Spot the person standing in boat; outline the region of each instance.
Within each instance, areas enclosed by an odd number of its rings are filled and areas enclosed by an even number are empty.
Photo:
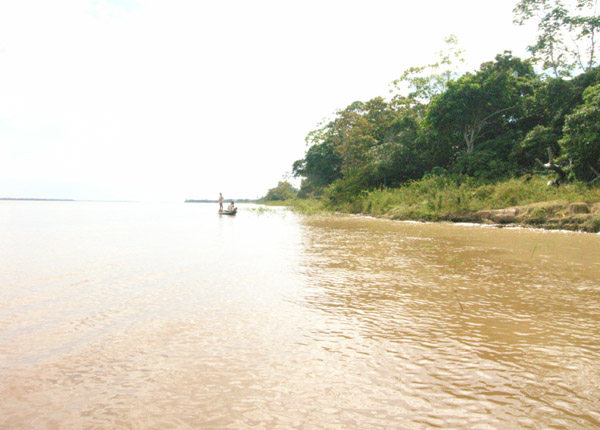
[[[223,211],[223,199],[224,201],[222,194],[223,193],[219,193],[219,200],[218,198],[219,206],[219,211]]]

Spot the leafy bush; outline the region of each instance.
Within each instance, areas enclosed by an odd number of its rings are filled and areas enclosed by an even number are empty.
[[[577,108],[574,112],[566,117],[563,135],[560,144],[563,150],[563,156],[568,159],[573,163],[573,169],[577,178],[583,180],[590,180],[596,177],[596,172],[600,172],[600,84],[585,89],[583,97],[585,102]]]
[[[500,159],[495,151],[487,150],[480,150],[470,154],[464,154],[458,157],[454,166],[454,170],[460,173],[470,176],[486,180],[497,179],[507,175],[510,171],[512,166],[507,162]]]
[[[269,189],[263,200],[270,201],[281,201],[293,199],[297,197],[298,190],[293,187],[288,181],[280,181],[277,186],[277,187]]]
[[[545,160],[547,156],[547,148],[551,148],[555,155],[559,152],[558,142],[559,138],[551,128],[542,125],[538,125],[531,130],[526,136],[524,140],[517,144],[513,149],[509,157],[514,163],[528,171],[534,166],[536,158],[541,160]]]
[[[485,183],[480,180],[462,175],[437,176],[429,175],[420,180],[410,182],[399,188],[391,189],[378,189],[353,195],[350,190],[343,201],[336,203],[331,197],[335,193],[339,194],[341,189],[327,190],[330,197],[326,204],[330,209],[395,218],[433,220],[461,218],[479,210],[494,209],[525,205],[545,201],[600,201],[600,187],[590,188],[581,183],[574,183],[559,187],[548,187],[544,178],[540,177],[511,179],[495,183]]]

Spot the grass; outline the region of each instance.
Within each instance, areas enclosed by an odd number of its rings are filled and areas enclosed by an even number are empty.
[[[491,210],[533,205],[529,210],[528,219],[523,222],[529,225],[544,227],[582,229],[588,231],[600,232],[600,186],[589,187],[581,183],[571,183],[556,187],[548,186],[545,179],[541,177],[511,179],[492,184],[482,184],[470,179],[461,179],[438,176],[433,176],[411,182],[399,188],[393,189],[380,189],[364,192],[349,200],[335,205],[326,199],[319,200],[313,199],[284,201],[275,204],[289,206],[305,214],[316,214],[328,211],[333,212],[357,213],[393,219],[432,221],[448,220],[481,222],[478,211]],[[570,227],[567,219],[558,223],[551,218],[566,213],[570,204],[575,202],[584,202],[595,208],[593,212]]]
[[[469,214],[480,210],[499,209],[517,206],[524,206],[539,202],[554,201],[564,203],[581,201],[591,203],[600,201],[600,187],[590,188],[578,183],[570,184],[559,187],[549,187],[542,178],[534,178],[527,181],[523,179],[512,179],[493,184],[478,184],[470,180],[460,182],[444,177],[431,177],[412,182],[398,189],[388,189],[374,190],[363,194],[354,201],[346,203],[346,211],[400,219],[435,220],[448,219],[458,214]]]
[[[315,215],[327,212],[332,212],[331,208],[326,208],[323,202],[319,200],[315,199],[291,199],[293,200],[275,201],[270,201],[262,203],[268,206],[285,206],[290,207],[294,210],[307,215]]]

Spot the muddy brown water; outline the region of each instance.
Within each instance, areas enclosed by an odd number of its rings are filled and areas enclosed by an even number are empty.
[[[0,202],[0,429],[213,429],[279,428],[410,429],[587,429],[600,427],[600,235],[438,224],[405,223],[354,217],[303,217],[285,210],[243,206],[236,217],[218,217],[215,205],[57,202]]]

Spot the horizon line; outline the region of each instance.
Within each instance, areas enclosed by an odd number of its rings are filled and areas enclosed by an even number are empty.
[[[68,202],[129,202],[141,202],[138,200],[115,200],[97,199],[99,200],[91,199],[80,199],[58,198],[48,198],[26,197],[0,197],[0,201],[45,201]]]

